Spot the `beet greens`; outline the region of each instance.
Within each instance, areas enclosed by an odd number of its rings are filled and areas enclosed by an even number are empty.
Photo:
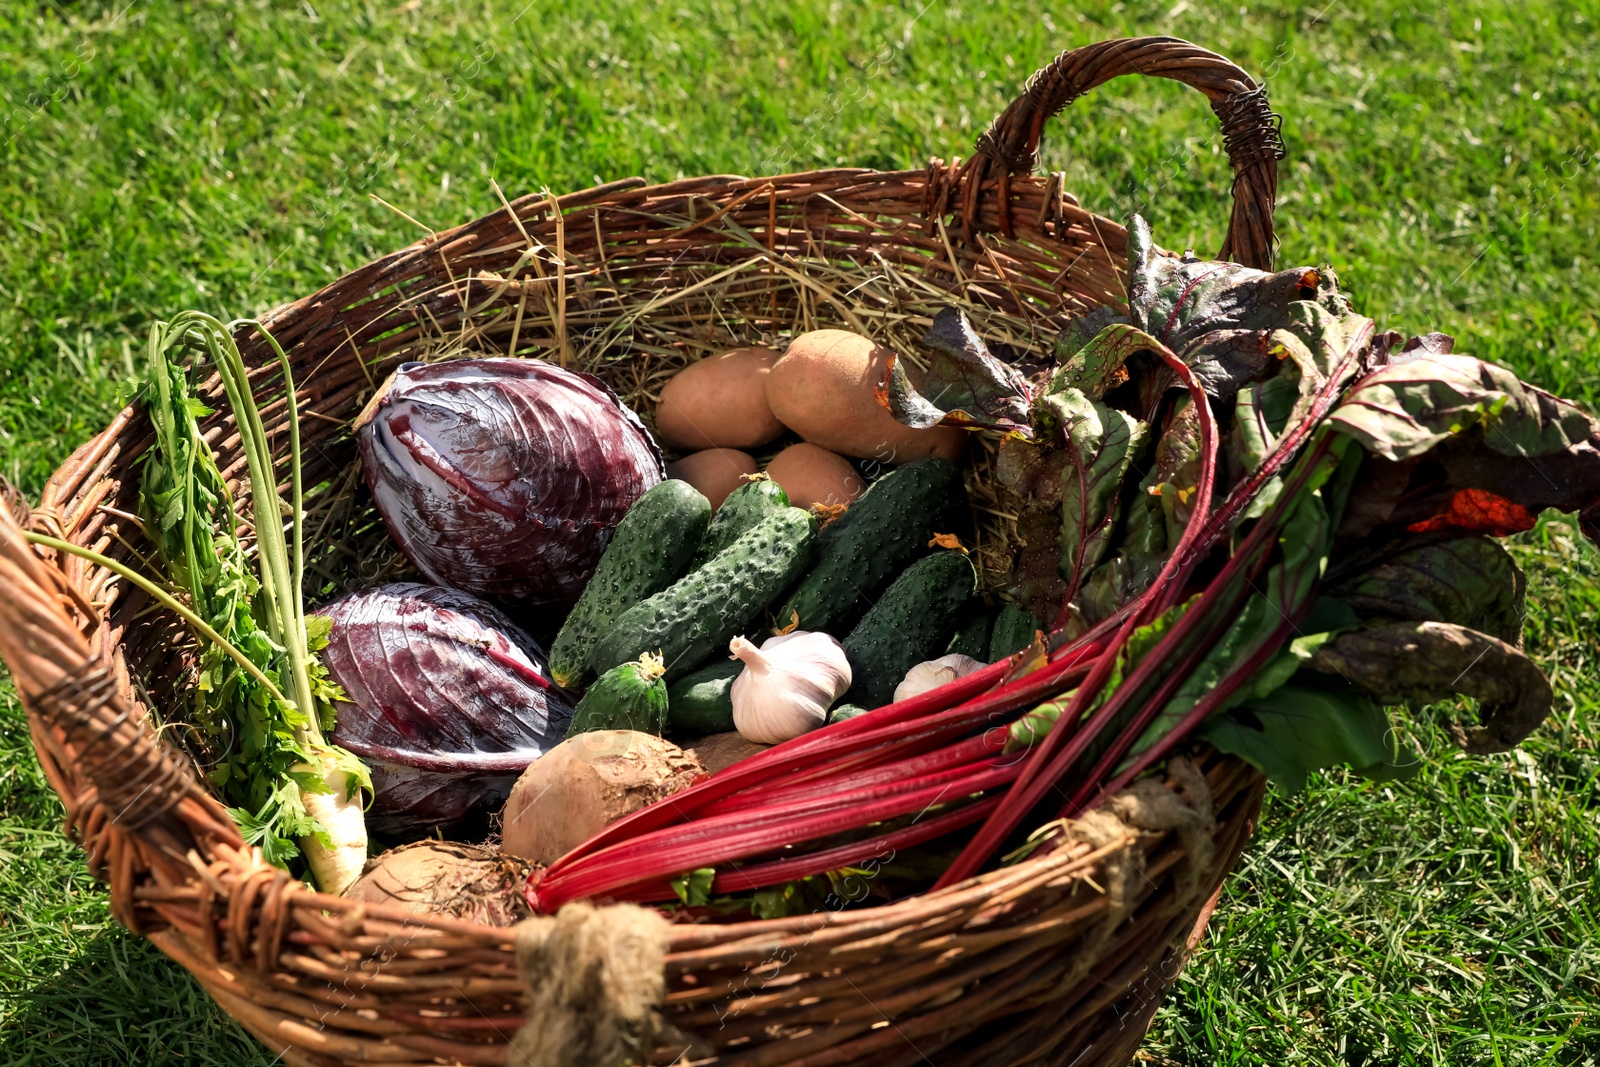
[[[1047,641],[934,692],[832,725],[744,761],[705,783],[613,825],[536,877],[528,897],[542,911],[581,897],[698,903],[764,890],[761,900],[806,898],[803,882],[918,846],[954,855],[935,884],[947,886],[985,868],[1036,827],[1091,809],[1199,736],[1252,762],[1289,789],[1313,769],[1342,764],[1379,778],[1404,774],[1411,757],[1395,749],[1385,705],[1467,694],[1479,699],[1481,723],[1458,733],[1476,751],[1504,750],[1524,738],[1550,710],[1550,685],[1520,649],[1520,575],[1488,538],[1527,529],[1544,507],[1577,512],[1591,537],[1600,527],[1600,427],[1585,413],[1490,364],[1453,353],[1443,334],[1402,343],[1350,309],[1331,271],[1302,268],[1274,273],[1160,253],[1139,218],[1129,228],[1128,313],[1103,310],[1075,321],[1059,340],[1056,366],[1030,380],[993,354],[957,310],[942,312],[928,335],[930,372],[920,393],[891,365],[881,393],[890,410],[912,425],[955,424],[1004,430],[996,476],[1010,492],[1024,546],[1013,567],[1011,595],[1055,631]]]

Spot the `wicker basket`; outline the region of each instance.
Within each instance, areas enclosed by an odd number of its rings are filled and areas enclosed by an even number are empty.
[[[647,394],[674,365],[718,349],[814,325],[850,325],[875,334],[907,332],[954,298],[990,312],[988,333],[1052,337],[1069,318],[1121,300],[1124,229],[1079,207],[1058,176],[1032,177],[1042,124],[1084,92],[1127,72],[1174,78],[1205,92],[1222,123],[1235,176],[1233,217],[1222,256],[1268,267],[1279,142],[1263,89],[1224,58],[1172,37],[1117,40],[1064,53],[1038,74],[984,136],[971,160],[904,172],[840,169],[755,179],[711,175],[657,186],[623,180],[562,197],[524,197],[489,216],[375,261],[265,318],[292,357],[308,441],[306,484],[333,479],[330,500],[354,499],[349,421],[393,366],[452,345],[462,351],[511,351],[599,369],[626,395]],[[194,647],[180,626],[107,571],[26,546],[23,526],[135,561],[144,547],[137,511],[137,460],[152,439],[146,417],[134,406],[76,452],[48,484],[38,509],[0,508],[0,650],[14,675],[40,758],[94,874],[108,882],[114,914],[189,969],[228,1012],[291,1064],[400,1063],[502,1064],[524,1006],[508,930],[405,914],[317,894],[251,856],[223,808],[198,783],[189,759],[153,731],[146,709],[176,705]],[[1197,871],[1174,833],[1137,833],[1098,846],[1084,842],[894,905],[792,919],[673,928],[665,962],[667,1020],[705,1043],[719,1067],[844,1064],[1126,1064],[1251,833],[1264,782],[1243,763],[1203,756],[1215,817],[1214,849]],[[871,273],[851,312],[812,273],[830,263]],[[320,543],[334,553],[373,531],[333,506]],[[1109,862],[1132,855],[1144,875],[1115,903],[1103,890]],[[206,424],[230,478],[244,465],[226,416]],[[267,375],[270,356],[258,335],[239,337],[247,364]],[[263,388],[264,419],[280,426],[284,405]],[[675,1063],[682,1048],[661,1048],[651,1062]]]

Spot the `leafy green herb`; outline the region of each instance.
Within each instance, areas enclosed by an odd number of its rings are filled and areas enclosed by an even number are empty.
[[[201,647],[193,718],[215,758],[208,776],[231,805],[246,840],[260,846],[266,861],[285,867],[304,853],[310,840],[318,856],[350,841],[334,841],[326,824],[307,809],[307,797],[335,793],[346,808],[371,784],[357,758],[324,742],[342,694],[314,655],[328,640],[326,620],[306,620],[300,594],[303,573],[302,506],[297,415],[286,356],[260,323],[253,324],[278,354],[288,401],[291,540],[285,540],[274,463],[244,365],[227,327],[211,317],[191,311],[152,328],[148,348],[147,408],[156,431],[156,443],[145,459],[142,494],[148,529],[173,580],[216,636]],[[259,576],[251,571],[228,488],[201,433],[197,418],[211,413],[190,393],[182,359],[203,352],[218,372],[235,416],[249,471]],[[256,669],[242,669],[241,657]]]
[[[830,898],[834,896],[829,878],[823,875],[815,875],[756,890],[751,897],[750,912],[759,919],[770,919],[809,914],[824,910],[836,910],[843,903],[842,898],[830,908]]]
[[[711,902],[710,892],[716,873],[714,868],[696,868],[679,877],[671,879],[671,886],[683,905],[694,907],[707,905]]]

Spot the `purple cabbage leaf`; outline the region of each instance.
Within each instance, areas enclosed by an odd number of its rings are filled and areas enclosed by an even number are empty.
[[[431,581],[473,593],[543,602],[569,601],[577,597],[623,515],[638,497],[665,477],[660,452],[641,422],[598,378],[565,370],[539,360],[496,358],[402,365],[355,423],[365,478],[393,538],[412,563]]]
[[[466,593],[418,583],[396,583],[353,594],[323,606],[315,614],[331,621],[328,645],[320,654],[332,678],[343,688],[350,702],[339,704],[333,740],[370,765],[376,795],[371,822],[379,829],[400,830],[454,822],[476,809],[499,805],[522,770],[562,739],[573,711],[551,680],[542,649],[495,607]]]

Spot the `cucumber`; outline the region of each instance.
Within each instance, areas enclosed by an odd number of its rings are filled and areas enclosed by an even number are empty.
[[[988,662],[996,662],[1028,647],[1032,642],[1040,626],[1032,614],[1017,604],[1007,602],[1003,605],[995,622],[988,650]]]
[[[816,563],[773,615],[780,629],[798,621],[799,630],[845,633],[858,621],[879,591],[911,563],[928,552],[928,542],[935,533],[949,532],[962,519],[966,506],[960,470],[946,459],[930,458],[898,467],[874,483],[819,539]]]
[[[660,735],[668,722],[669,699],[661,657],[652,653],[646,653],[636,660],[624,663],[606,672],[587,691],[576,707],[565,738],[596,730],[630,730]]]
[[[635,604],[664,589],[685,573],[712,520],[710,502],[687,482],[670,479],[656,485],[639,498],[620,521],[594,573],[551,646],[548,660],[553,680],[561,688],[580,686],[591,677],[586,661],[595,643],[614,619]]]
[[[731,659],[726,661],[716,661],[685,676],[669,686],[669,719],[673,727],[692,734],[712,734],[735,730],[731,694],[732,683],[745,666],[742,661]]]
[[[957,628],[945,650],[945,654],[960,654],[988,663],[987,657],[997,612],[976,598],[964,607],[958,621]]]
[[[689,570],[696,570],[730,545],[741,535],[774,512],[790,506],[789,498],[781,487],[763,473],[731,493],[712,517],[689,566]]]
[[[792,583],[809,563],[815,540],[815,520],[804,510],[790,507],[774,513],[743,534],[700,569],[621,614],[595,645],[588,662],[597,673],[638,657],[641,653],[658,649],[664,654],[668,678],[676,679],[688,674],[712,653],[721,649]]]
[[[976,586],[976,572],[965,553],[941,550],[918,561],[900,575],[851,632],[843,645],[853,673],[853,683],[844,700],[873,709],[892,701],[894,691],[913,665],[935,657],[955,627],[962,605],[972,596]]]

